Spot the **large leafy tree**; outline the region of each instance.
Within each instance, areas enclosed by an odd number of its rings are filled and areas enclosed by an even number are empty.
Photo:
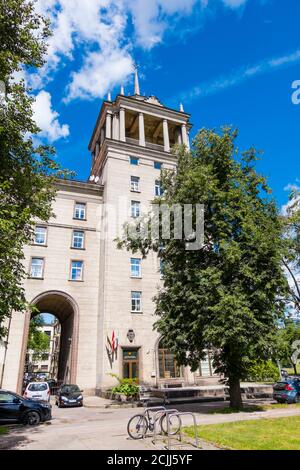
[[[156,250],[163,263],[163,285],[155,299],[157,319],[155,326],[164,337],[164,341],[175,353],[179,364],[191,366],[192,370],[197,369],[206,349],[214,349],[214,365],[217,372],[222,374],[229,387],[231,407],[242,407],[240,381],[246,378],[254,360],[265,359],[270,355],[277,322],[283,313],[281,298],[286,288],[286,282],[281,263],[282,254],[281,226],[275,203],[270,197],[265,179],[255,171],[257,153],[254,148],[240,155],[235,147],[236,132],[225,127],[220,133],[204,129],[199,132],[194,141],[194,150],[188,154],[182,146],[176,150],[177,171],[162,173],[163,196],[157,203],[171,205],[176,204],[204,204],[205,223],[204,244],[200,250],[186,250],[186,240],[152,238],[146,230],[151,214],[142,221],[138,232],[140,236],[136,237],[131,227],[127,227],[123,239],[118,242],[119,248],[125,247],[133,252],[140,251],[144,257],[151,250]],[[171,221],[171,230],[174,223],[174,217]]]
[[[34,98],[26,88],[25,81],[17,79],[23,69],[38,68],[43,65],[46,48],[46,41],[50,34],[49,23],[35,12],[34,2],[26,0],[0,0],[0,83],[2,92],[0,107],[0,339],[5,333],[4,322],[14,310],[23,311],[27,307],[22,282],[26,274],[23,265],[23,246],[30,241],[35,217],[46,222],[51,214],[51,204],[55,194],[54,179],[65,174],[54,160],[54,150],[49,147],[35,144],[33,138],[39,131],[33,119],[32,105]]]
[[[28,340],[27,350],[34,353],[35,359],[39,358],[45,353],[49,351],[50,347],[50,339],[48,335],[42,331],[41,327],[45,325],[42,315],[37,315],[30,321]]]
[[[295,310],[296,313],[300,314],[300,285],[299,281],[300,277],[300,191],[296,189],[290,193],[290,200],[286,212],[282,217],[285,245],[286,249],[284,254],[283,261],[289,280],[289,299],[291,308]]]

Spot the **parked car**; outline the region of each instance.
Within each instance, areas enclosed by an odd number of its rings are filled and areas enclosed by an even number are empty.
[[[24,398],[29,398],[36,401],[50,401],[50,388],[48,383],[46,382],[30,382],[27,386],[24,393]]]
[[[51,411],[51,405],[46,402],[37,402],[20,396],[12,392],[4,390],[0,390],[0,423],[20,423],[30,425],[37,425],[41,422],[52,420]]]
[[[300,402],[300,379],[296,377],[288,377],[276,383],[273,387],[273,398],[279,403],[296,403]]]
[[[59,389],[56,395],[56,402],[55,402],[58,407],[66,407],[79,406],[83,406],[83,394],[82,396],[83,390],[79,389],[78,385],[72,384],[63,384]]]

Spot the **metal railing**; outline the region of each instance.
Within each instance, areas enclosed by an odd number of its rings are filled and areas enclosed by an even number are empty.
[[[199,441],[197,431],[196,417],[195,416],[192,412],[178,412],[174,413],[167,413],[166,417],[167,421],[167,437],[168,441],[167,446],[167,450],[171,450],[171,441],[170,428],[171,424],[170,421],[173,416],[179,417],[178,418],[180,422],[179,435],[179,439],[181,443],[182,441],[182,423],[181,416],[192,416],[194,424],[194,428],[195,446],[197,448],[199,448]]]

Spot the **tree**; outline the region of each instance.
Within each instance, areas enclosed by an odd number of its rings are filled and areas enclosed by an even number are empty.
[[[290,364],[294,367],[294,372],[297,376],[297,360],[294,360],[295,349],[297,350],[294,345],[295,341],[300,341],[300,325],[288,318],[286,318],[282,327],[278,329],[277,337],[275,341],[276,347],[276,359],[280,361],[282,365]]]
[[[15,311],[23,311],[28,308],[22,286],[22,282],[26,274],[23,263],[23,246],[31,241],[35,218],[46,222],[52,214],[51,205],[55,195],[55,178],[66,176],[67,172],[63,171],[54,159],[54,149],[47,146],[35,144],[33,137],[40,131],[33,119],[32,105],[34,98],[26,88],[24,80],[16,81],[17,74],[29,68],[38,68],[43,65],[46,48],[46,41],[50,34],[49,23],[34,10],[34,2],[26,0],[0,0],[0,89],[5,89],[5,94],[1,96],[0,121],[0,338],[5,335],[4,321]]]
[[[49,351],[50,345],[50,339],[48,335],[41,330],[41,327],[45,324],[42,316],[37,314],[30,322],[28,340],[27,350],[33,352],[35,358],[40,357],[45,353]]]
[[[163,263],[163,286],[155,297],[156,313],[159,317],[154,326],[164,337],[165,344],[175,353],[178,365],[189,365],[194,372],[199,366],[200,360],[204,358],[204,351],[208,349],[214,351],[214,365],[218,373],[223,374],[225,382],[229,385],[230,405],[235,408],[242,407],[240,381],[247,378],[248,372],[255,360],[265,359],[269,356],[277,321],[283,315],[283,303],[280,299],[286,288],[286,281],[281,264],[282,254],[281,226],[275,203],[270,197],[265,178],[256,173],[255,166],[257,152],[252,148],[241,155],[235,147],[236,131],[224,127],[220,133],[210,130],[202,129],[195,138],[193,151],[189,153],[182,147],[176,148],[177,171],[162,172],[163,197],[154,202],[170,206],[176,205],[204,203],[205,232],[203,248],[194,251],[186,249],[186,240],[165,239],[160,235],[154,240],[146,229],[153,220],[153,215],[149,214],[144,220],[140,221],[139,236],[135,236],[133,228],[126,225],[124,236],[118,243],[118,247],[140,252],[145,258],[151,249],[157,252]],[[174,217],[171,217],[171,234],[174,227]],[[160,229],[163,218],[159,217]]]
[[[300,287],[299,282],[300,260],[300,193],[298,189],[292,191],[290,195],[289,202],[286,213],[282,218],[283,224],[283,231],[286,248],[283,259],[283,263],[286,269],[289,281],[289,287],[288,289],[290,305],[296,312],[300,313]]]

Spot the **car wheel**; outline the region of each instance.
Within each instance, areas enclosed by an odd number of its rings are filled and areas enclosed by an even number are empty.
[[[41,419],[39,413],[35,411],[31,411],[26,414],[24,419],[24,423],[31,426],[35,426],[39,424]]]

